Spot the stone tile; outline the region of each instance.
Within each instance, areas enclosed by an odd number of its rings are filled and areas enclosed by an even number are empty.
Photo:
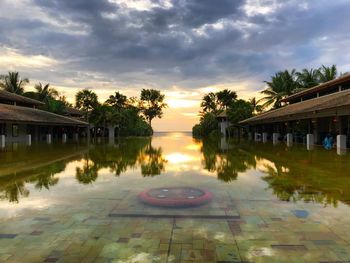
[[[128,243],[129,242],[129,238],[128,238],[122,237],[124,238],[120,238],[116,241],[119,243]]]
[[[216,257],[217,261],[223,261],[240,262],[241,260],[238,250],[237,246],[232,244],[218,244],[220,245],[216,245]]]
[[[60,259],[52,257],[51,257],[47,258],[43,261],[46,263],[56,262]]]
[[[42,234],[43,232],[44,231],[40,231],[36,230],[30,233],[30,235],[34,236],[38,236]]]

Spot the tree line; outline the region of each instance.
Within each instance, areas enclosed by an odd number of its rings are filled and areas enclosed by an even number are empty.
[[[340,76],[345,74],[338,74],[338,71],[336,65],[333,65],[329,67],[323,65],[319,68],[315,69],[309,69],[305,68],[300,71],[296,71],[295,69],[289,70],[280,71],[274,74],[269,81],[264,81],[268,87],[262,91],[263,97],[259,101],[261,104],[262,108],[267,108],[271,107],[274,109],[279,108],[283,106],[281,100],[291,95],[318,85],[325,82],[335,79]]]
[[[194,136],[211,136],[219,135],[218,124],[217,118],[221,113],[225,112],[227,117],[231,124],[236,125],[241,121],[263,112],[279,108],[284,106],[281,101],[285,98],[296,93],[313,87],[325,82],[335,79],[343,74],[338,74],[337,66],[333,65],[329,67],[323,65],[316,69],[309,69],[305,68],[300,71],[294,70],[296,69],[280,71],[274,74],[269,81],[264,81],[266,88],[260,92],[262,96],[259,100],[255,97],[248,100],[239,99],[236,92],[228,89],[226,89],[216,92],[211,92],[203,96],[200,106],[200,122],[194,126],[192,130]]]
[[[13,93],[43,102],[45,104],[39,108],[54,113],[64,115],[68,107],[80,110],[84,113],[85,119],[104,133],[107,127],[115,125],[118,129],[118,135],[130,135],[141,136],[150,135],[153,133],[151,124],[153,119],[162,117],[164,108],[168,106],[164,101],[166,96],[158,90],[152,89],[142,89],[141,93],[139,98],[135,97],[128,97],[119,92],[112,95],[104,102],[100,104],[97,93],[89,89],[85,89],[78,92],[75,96],[75,105],[68,102],[66,97],[58,92],[57,90],[51,87],[49,83],[45,84],[39,83],[34,86],[35,91],[25,91],[26,87],[29,83],[29,78],[21,78],[18,72],[8,72],[8,74],[0,76],[0,88],[9,92]],[[99,130],[96,128],[95,133]]]

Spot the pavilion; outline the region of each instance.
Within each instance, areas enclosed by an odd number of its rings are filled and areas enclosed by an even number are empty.
[[[330,134],[336,141],[337,148],[341,150],[349,147],[350,123],[350,74],[346,74],[339,78],[302,91],[292,95],[282,100],[285,105],[284,107],[266,112],[240,122],[240,123],[248,133],[250,138],[254,138],[265,142],[270,139],[275,143],[284,139],[287,141],[287,145],[291,145],[295,142],[306,142],[309,149],[315,144],[322,144],[323,139]]]

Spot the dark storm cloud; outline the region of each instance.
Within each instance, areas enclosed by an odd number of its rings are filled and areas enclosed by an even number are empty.
[[[241,78],[266,78],[282,65],[286,67],[303,67],[305,62],[322,62],[322,56],[327,52],[319,38],[324,38],[328,44],[340,36],[348,37],[346,31],[350,23],[348,2],[340,0],[334,4],[324,0],[318,1],[301,1],[297,0],[279,1],[267,0],[263,1],[225,0],[169,0],[168,5],[162,0],[149,1],[152,5],[147,8],[126,8],[128,1],[88,0],[32,0],[33,16],[26,13],[17,17],[5,15],[4,10],[0,11],[0,47],[15,48],[23,54],[42,54],[62,61],[63,65],[55,70],[56,76],[70,76],[77,81],[80,75],[76,72],[90,72],[104,75],[106,79],[128,82],[155,82],[159,85],[173,85],[179,83],[195,87],[219,82],[223,79],[227,80]],[[14,1],[12,5],[21,4]],[[5,0],[9,6],[11,1]]]

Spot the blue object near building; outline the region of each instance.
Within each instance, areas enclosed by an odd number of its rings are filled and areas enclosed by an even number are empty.
[[[296,217],[301,218],[307,218],[309,216],[309,212],[306,210],[293,210],[292,212]]]

